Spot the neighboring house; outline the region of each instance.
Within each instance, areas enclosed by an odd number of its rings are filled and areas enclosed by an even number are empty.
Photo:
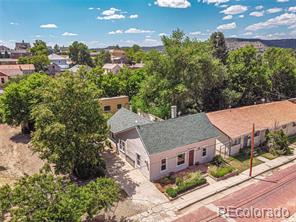
[[[52,63],[48,65],[47,68],[47,74],[50,75],[56,75],[58,73],[62,72],[62,71],[61,67],[54,63]]]
[[[10,54],[10,58],[15,59],[17,59],[24,56],[29,56],[30,54],[30,52],[28,50],[24,49],[19,49],[15,50],[11,50]]]
[[[118,49],[111,49],[113,50],[109,50],[111,61],[113,63],[125,63],[126,61],[126,55],[124,50]]]
[[[1,58],[0,61],[0,65],[14,65],[18,64],[18,59],[5,58]]]
[[[141,171],[149,180],[153,181],[168,175],[172,172],[183,170],[195,164],[204,163],[211,161],[215,155],[215,151],[216,139],[220,137],[220,133],[210,122],[205,113],[200,113],[171,119],[158,122],[153,122],[134,113],[126,109],[122,108],[107,121],[110,128],[110,138],[116,145],[119,155],[125,159],[133,166]]]
[[[142,63],[136,63],[128,67],[131,69],[139,69],[144,67],[144,64]]]
[[[69,63],[68,65],[69,58],[67,57],[62,56],[55,54],[51,54],[48,56],[48,60],[49,59],[51,64],[53,64],[53,63],[59,66],[61,70],[62,71],[63,71],[69,68]]]
[[[255,125],[255,146],[258,146],[266,141],[266,130],[282,129],[289,136],[296,134],[296,104],[288,100],[281,101],[262,104],[229,109],[207,113],[207,115],[212,124],[225,134],[225,138],[221,139],[220,143],[224,150],[224,152],[230,155],[235,155],[239,153],[240,149],[251,146],[251,135],[253,122]]]
[[[88,71],[91,70],[91,67],[84,65],[80,65],[78,64],[68,69],[69,71],[74,73],[78,72],[78,70],[82,67],[86,67],[84,68]]]
[[[100,98],[99,101],[104,112],[116,113],[117,111],[123,107],[128,108],[129,104],[129,100],[128,96],[119,96],[115,97],[112,97]]]
[[[104,71],[104,74],[110,73],[117,74],[120,70],[122,67],[118,64],[106,63],[106,65],[105,63],[103,67],[102,67]]]
[[[15,45],[15,50],[29,50],[31,47],[30,43],[23,42],[25,41],[23,39],[22,42],[16,42]]]
[[[10,48],[7,47],[3,45],[0,45],[0,56],[1,58],[10,57],[10,50],[11,52]]]
[[[33,64],[19,64],[15,65],[0,65],[0,84],[1,86],[8,82],[9,80],[10,79],[17,76],[26,74],[30,74],[34,72],[35,70],[35,68]]]

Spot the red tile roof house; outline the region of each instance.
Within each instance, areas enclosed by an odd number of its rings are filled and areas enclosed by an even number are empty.
[[[108,121],[110,128],[110,138],[116,146],[119,155],[126,160],[134,167],[139,169],[150,181],[154,181],[168,175],[172,172],[183,170],[195,164],[208,162],[212,160],[215,155],[216,140],[220,137],[220,133],[209,121],[205,113],[200,113],[171,119],[157,122],[153,122],[143,117],[124,108],[122,108],[112,116]]]
[[[19,75],[28,74],[30,74],[34,72],[35,70],[35,68],[33,64],[19,64],[15,65],[0,65],[0,86],[4,84],[9,81],[9,79],[13,78]]]
[[[251,135],[253,122],[255,125],[255,146],[258,146],[265,141],[266,130],[282,129],[289,136],[296,135],[296,103],[289,100],[281,101],[262,104],[229,109],[207,113],[207,115],[212,124],[222,132],[225,136],[220,142],[222,152],[225,152],[230,155],[235,155],[239,153],[239,150],[251,146]],[[219,144],[217,144],[217,149],[219,149]]]

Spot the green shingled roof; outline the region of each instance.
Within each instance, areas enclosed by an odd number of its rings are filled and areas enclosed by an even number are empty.
[[[205,140],[211,138],[219,136],[219,132],[210,122],[207,117],[205,113],[197,113],[199,114],[190,115],[164,121],[151,123],[139,126],[137,128],[143,142],[147,150],[150,154],[157,153],[176,148],[182,146],[194,143]]]
[[[111,128],[111,132],[116,133],[132,128],[138,125],[142,125],[144,124],[151,123],[151,121],[150,120],[140,116],[139,115],[128,110],[124,108],[122,108],[114,114],[107,122],[107,123]]]

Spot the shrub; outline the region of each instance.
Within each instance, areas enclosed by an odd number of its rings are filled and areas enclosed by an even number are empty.
[[[217,166],[217,167],[221,166],[225,164],[225,162],[221,155],[216,155],[213,159],[213,164]]]
[[[213,176],[217,178],[223,177],[223,176],[227,175],[227,174],[232,172],[234,169],[233,167],[229,166],[226,166],[222,167],[217,167],[211,170],[210,173]]]
[[[176,197],[177,195],[177,191],[173,188],[169,187],[171,188],[167,188],[166,191],[166,193],[172,198]]]
[[[289,143],[287,135],[282,131],[284,130],[280,130],[276,131],[270,132],[266,135],[267,145],[269,148],[271,153],[275,155],[286,155],[291,154],[291,150],[289,147]]]
[[[176,185],[179,186],[183,181],[183,179],[179,177],[177,177],[176,180]]]

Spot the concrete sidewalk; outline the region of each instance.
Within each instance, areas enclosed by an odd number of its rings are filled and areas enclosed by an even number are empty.
[[[243,172],[237,176],[232,177],[228,179],[217,182],[206,187],[189,193],[173,201],[168,202],[154,206],[147,211],[140,214],[134,216],[130,219],[137,221],[170,221],[176,217],[177,212],[191,205],[201,201],[216,194],[220,193],[230,188],[238,185],[247,181],[268,171],[272,170],[290,162],[296,159],[296,150],[294,150],[294,155],[286,156],[282,156],[272,160],[266,162],[254,167],[253,170],[253,176],[249,178],[249,169]]]

